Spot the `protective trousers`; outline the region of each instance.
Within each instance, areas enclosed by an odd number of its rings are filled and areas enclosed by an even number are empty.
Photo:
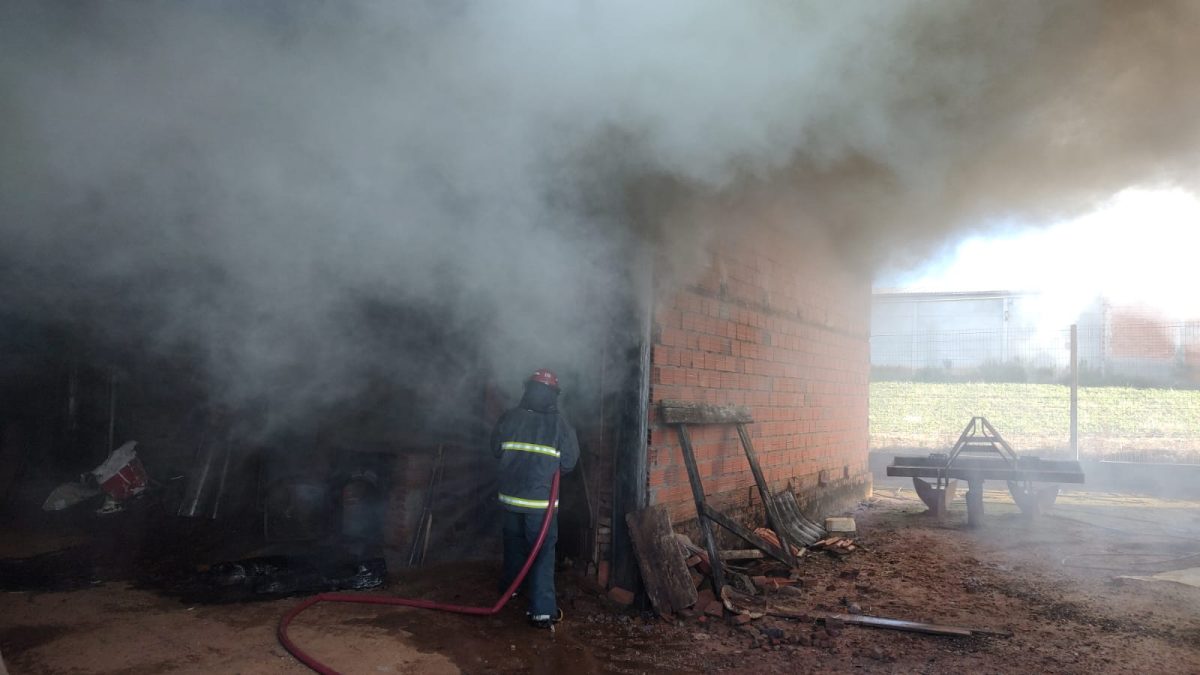
[[[558,532],[556,509],[541,549],[522,586],[529,599],[528,614],[533,617],[555,617],[557,613],[554,579],[555,568],[555,548]],[[527,513],[505,510],[503,516],[504,562],[503,572],[504,588],[508,586],[517,575],[527,558],[539,534],[545,512]]]

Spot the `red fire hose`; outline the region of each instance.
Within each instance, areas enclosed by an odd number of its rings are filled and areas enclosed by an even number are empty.
[[[316,672],[325,675],[340,675],[337,671],[320,662],[303,650],[289,638],[287,633],[289,625],[300,613],[321,602],[333,602],[405,606],[439,610],[472,615],[490,616],[498,613],[508,601],[524,579],[541,549],[548,532],[554,513],[553,506],[558,498],[560,477],[557,471],[552,480],[549,498],[550,506],[546,510],[538,536],[527,559],[517,576],[492,607],[483,607],[448,604],[427,600],[375,595],[362,595],[338,593],[323,593],[310,597],[285,614],[279,622],[277,633],[278,639],[282,646],[298,660]]]

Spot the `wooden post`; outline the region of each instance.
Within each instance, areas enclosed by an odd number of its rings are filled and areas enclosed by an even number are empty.
[[[748,431],[743,423],[738,423],[736,427],[765,509],[768,521],[778,537],[785,553],[787,563],[794,567],[796,563],[792,552],[792,548],[782,520],[779,515],[764,476],[758,463]]]
[[[628,367],[622,378],[619,413],[613,450],[614,456],[610,559],[611,563],[610,584],[636,591],[640,583],[640,574],[625,515],[643,508],[648,504],[647,483],[647,448],[649,419],[652,328],[653,268],[644,247],[638,247],[634,257],[628,264],[629,285],[625,292],[625,316],[619,321],[630,330],[633,340],[625,348]]]
[[[725,584],[723,573],[722,563],[710,525],[704,491],[696,463],[690,437],[686,424],[681,423],[677,425],[681,442],[683,455],[687,472],[697,511],[699,527],[703,536],[711,570],[711,578],[714,596],[720,598],[722,589]]]
[[[680,551],[679,542],[674,532],[666,506],[660,504],[627,514],[626,518],[645,589],[653,606],[660,616],[670,619],[674,612],[697,604],[697,591]]]

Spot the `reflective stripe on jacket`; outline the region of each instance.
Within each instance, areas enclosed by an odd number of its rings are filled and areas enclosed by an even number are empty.
[[[556,412],[540,412],[517,407],[505,413],[497,423],[492,435],[491,450],[500,461],[498,498],[504,509],[521,512],[540,512],[549,507],[549,491],[554,472],[559,469],[564,473],[571,471],[577,462],[579,452],[576,434],[567,421]]]
[[[532,500],[515,497],[501,493],[498,500],[503,504],[526,509],[534,509],[543,510],[549,507],[549,500]],[[555,500],[555,507],[559,507],[559,501]]]
[[[520,451],[531,452],[548,455],[556,458],[560,458],[561,454],[556,448],[548,446],[521,442],[510,441],[501,443],[501,449],[504,451]]]

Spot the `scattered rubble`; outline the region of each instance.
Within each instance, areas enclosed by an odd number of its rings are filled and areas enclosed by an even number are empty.
[[[811,550],[822,550],[837,555],[845,555],[862,548],[851,539],[838,536],[832,536],[815,543],[808,548]]]
[[[620,587],[614,586],[608,592],[607,597],[618,605],[627,606],[632,605],[635,599],[635,594],[631,591]]]
[[[820,601],[816,588],[822,587],[807,576],[804,563],[791,567],[756,550],[718,551],[726,583],[717,598],[706,582],[713,577],[708,554],[684,535],[655,533],[653,542],[675,539],[677,552],[673,553],[652,542],[640,547],[654,557],[655,586],[662,587],[683,578],[687,593],[697,588],[694,605],[678,612],[678,619],[692,621],[701,626],[715,626],[713,622],[722,620],[735,631],[744,631],[749,638],[748,648],[772,651],[805,647],[833,650],[847,625],[962,637],[1002,635],[998,632],[866,615],[861,603],[842,594],[838,602],[845,613],[831,612],[829,606]],[[807,551],[825,551],[838,561],[855,552],[868,550],[854,540],[858,527],[854,518],[826,518],[825,526],[829,536],[814,542],[806,549],[795,549],[797,563]],[[824,584],[824,592],[843,592],[843,584],[852,584],[853,591],[861,596],[875,592],[871,583],[859,583],[864,574],[860,566],[836,570],[836,582]],[[657,514],[652,522],[646,515],[630,523],[646,530],[661,530],[666,520]],[[782,546],[776,533],[768,528],[757,528],[754,533],[771,545]],[[859,651],[872,660],[888,662],[891,657],[878,647]],[[680,565],[690,573],[685,577],[675,573],[670,579],[659,572],[662,568]],[[698,632],[706,641],[712,635],[708,632]]]
[[[1119,552],[1125,542],[1110,541],[1072,523],[1032,531],[1021,521],[1008,539],[974,539],[962,530],[928,527],[927,520],[908,511],[880,509],[858,520],[871,535],[853,556],[809,555],[793,570],[772,559],[725,560],[751,578],[758,594],[714,596],[707,576],[697,591],[697,607],[677,612],[671,623],[633,607],[615,605],[589,585],[571,584],[571,572],[560,572],[560,604],[567,615],[553,639],[525,626],[522,603],[510,603],[501,616],[486,620],[439,613],[368,608],[346,609],[320,649],[364,673],[380,665],[370,657],[400,643],[424,654],[442,654],[465,672],[526,672],[534,662],[562,672],[993,672],[1005,675],[1032,672],[1132,672],[1150,662],[1155,673],[1200,673],[1199,626],[1194,611],[1195,588],[1128,582],[1114,588],[1101,572],[1065,583],[1054,573],[1063,555],[1074,549]],[[68,672],[73,664],[63,656],[81,648],[101,656],[109,671],[128,658],[117,629],[176,636],[189,662],[206,671],[262,670],[263,664],[244,660],[244,654],[264,654],[272,666],[279,657],[266,650],[278,612],[295,601],[187,607],[177,600],[108,584],[86,586],[66,603],[55,593],[0,594],[0,644],[10,667],[21,672]],[[437,568],[437,573],[400,571],[387,592],[458,601],[494,593],[496,566],[487,562]],[[971,638],[876,629],[852,623],[855,616],[888,617],[972,627]],[[62,636],[41,646],[31,641],[48,615],[64,627]],[[206,643],[218,632],[224,652],[187,646]],[[112,628],[99,618],[119,610],[123,622]],[[974,627],[1013,634],[1000,640]],[[979,580],[971,593],[962,582],[971,576]],[[792,617],[771,616],[776,610],[793,611]],[[921,508],[914,496],[904,506]],[[70,617],[53,614],[71,606]],[[1033,540],[1038,547],[1012,545]],[[715,601],[714,617],[704,612]]]
[[[95,511],[101,516],[122,511],[125,502],[146,492],[149,484],[149,479],[145,469],[135,450],[137,441],[129,441],[109,453],[104,462],[89,472],[82,474],[77,482],[67,482],[56,487],[44,501],[42,509],[46,511],[60,511],[90,500],[102,494],[104,498],[103,504]]]
[[[381,556],[358,559],[319,549],[310,555],[278,555],[244,559],[219,563],[201,571],[191,583],[182,588],[182,598],[188,603],[209,603],[238,602],[257,599],[342,590],[366,590],[380,587],[386,582],[387,574],[386,560]]]

